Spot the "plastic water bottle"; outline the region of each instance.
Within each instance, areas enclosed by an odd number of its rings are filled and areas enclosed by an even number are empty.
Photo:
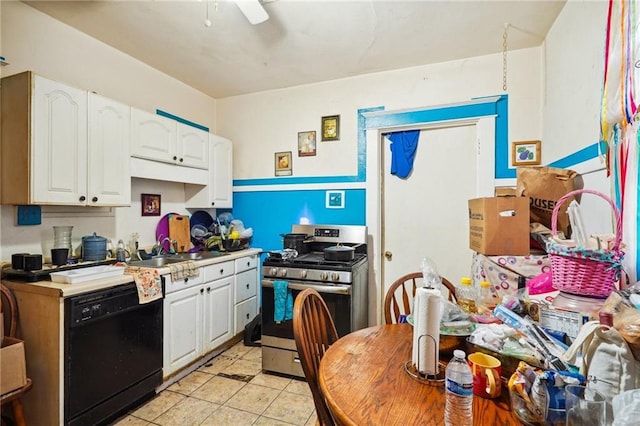
[[[473,423],[473,378],[471,369],[465,360],[466,355],[464,351],[455,349],[453,358],[446,367],[446,380],[445,384],[446,390],[445,421],[445,426],[471,426]]]

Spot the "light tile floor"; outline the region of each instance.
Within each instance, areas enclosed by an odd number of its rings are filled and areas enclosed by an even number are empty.
[[[161,392],[153,398],[117,421],[116,426],[136,426],[153,425],[182,426],[194,425],[213,426],[231,425],[235,426],[250,425],[270,426],[287,425],[314,425],[316,421],[315,409],[309,386],[305,381],[263,373],[261,369],[261,347],[246,347],[241,341],[206,364]]]

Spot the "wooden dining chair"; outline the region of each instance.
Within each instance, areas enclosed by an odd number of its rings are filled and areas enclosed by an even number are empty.
[[[317,291],[313,289],[306,289],[296,296],[293,313],[293,329],[296,345],[303,370],[313,396],[318,421],[319,425],[334,426],[335,422],[327,406],[318,382],[318,372],[321,359],[331,344],[338,340],[338,334],[326,304]]]
[[[397,279],[390,287],[386,294],[384,304],[385,324],[391,324],[398,323],[400,315],[409,315],[411,311],[417,287],[422,286],[422,282],[423,276],[422,272],[414,272],[405,275]],[[448,299],[456,304],[455,292],[455,288],[451,282],[445,278],[442,278],[442,283],[448,290]]]
[[[10,289],[0,282],[0,312],[2,313],[4,330],[6,336],[16,338],[18,318],[18,309],[16,300]],[[26,424],[21,398],[24,394],[32,388],[32,383],[31,379],[27,378],[27,383],[21,387],[0,396],[0,407],[10,403],[12,411],[14,424],[18,426],[25,426]]]

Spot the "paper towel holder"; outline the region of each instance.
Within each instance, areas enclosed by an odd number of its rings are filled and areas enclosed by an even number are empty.
[[[445,370],[446,366],[443,362],[439,361],[439,354],[437,349],[436,340],[432,335],[426,334],[418,336],[418,344],[422,338],[430,338],[434,343],[435,359],[438,359],[436,368],[437,370],[436,374],[425,374],[420,372],[419,366],[414,365],[412,360],[407,361],[404,365],[404,369],[407,374],[414,379],[424,384],[442,385],[445,380]]]

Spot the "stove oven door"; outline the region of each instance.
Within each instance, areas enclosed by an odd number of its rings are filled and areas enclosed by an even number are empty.
[[[324,285],[320,283],[311,284],[307,282],[295,281],[288,281],[288,287],[292,292],[294,300],[300,292],[308,288],[312,288],[319,292],[326,304],[335,324],[338,334],[341,337],[351,332],[351,285]],[[268,279],[262,279],[262,335],[270,336],[293,340],[293,333],[292,320],[285,320],[277,323],[274,320],[274,295],[273,284],[274,280]]]
[[[293,335],[293,327],[291,319],[278,322],[274,321],[274,293],[273,284],[274,280],[266,278],[262,280],[262,365],[264,370],[300,377],[304,377],[297,352]],[[288,281],[288,287],[292,292],[294,300],[300,292],[308,288],[313,288],[319,292],[326,304],[335,324],[339,336],[343,336],[351,332],[351,285],[324,285],[320,283],[314,283],[298,281]]]

